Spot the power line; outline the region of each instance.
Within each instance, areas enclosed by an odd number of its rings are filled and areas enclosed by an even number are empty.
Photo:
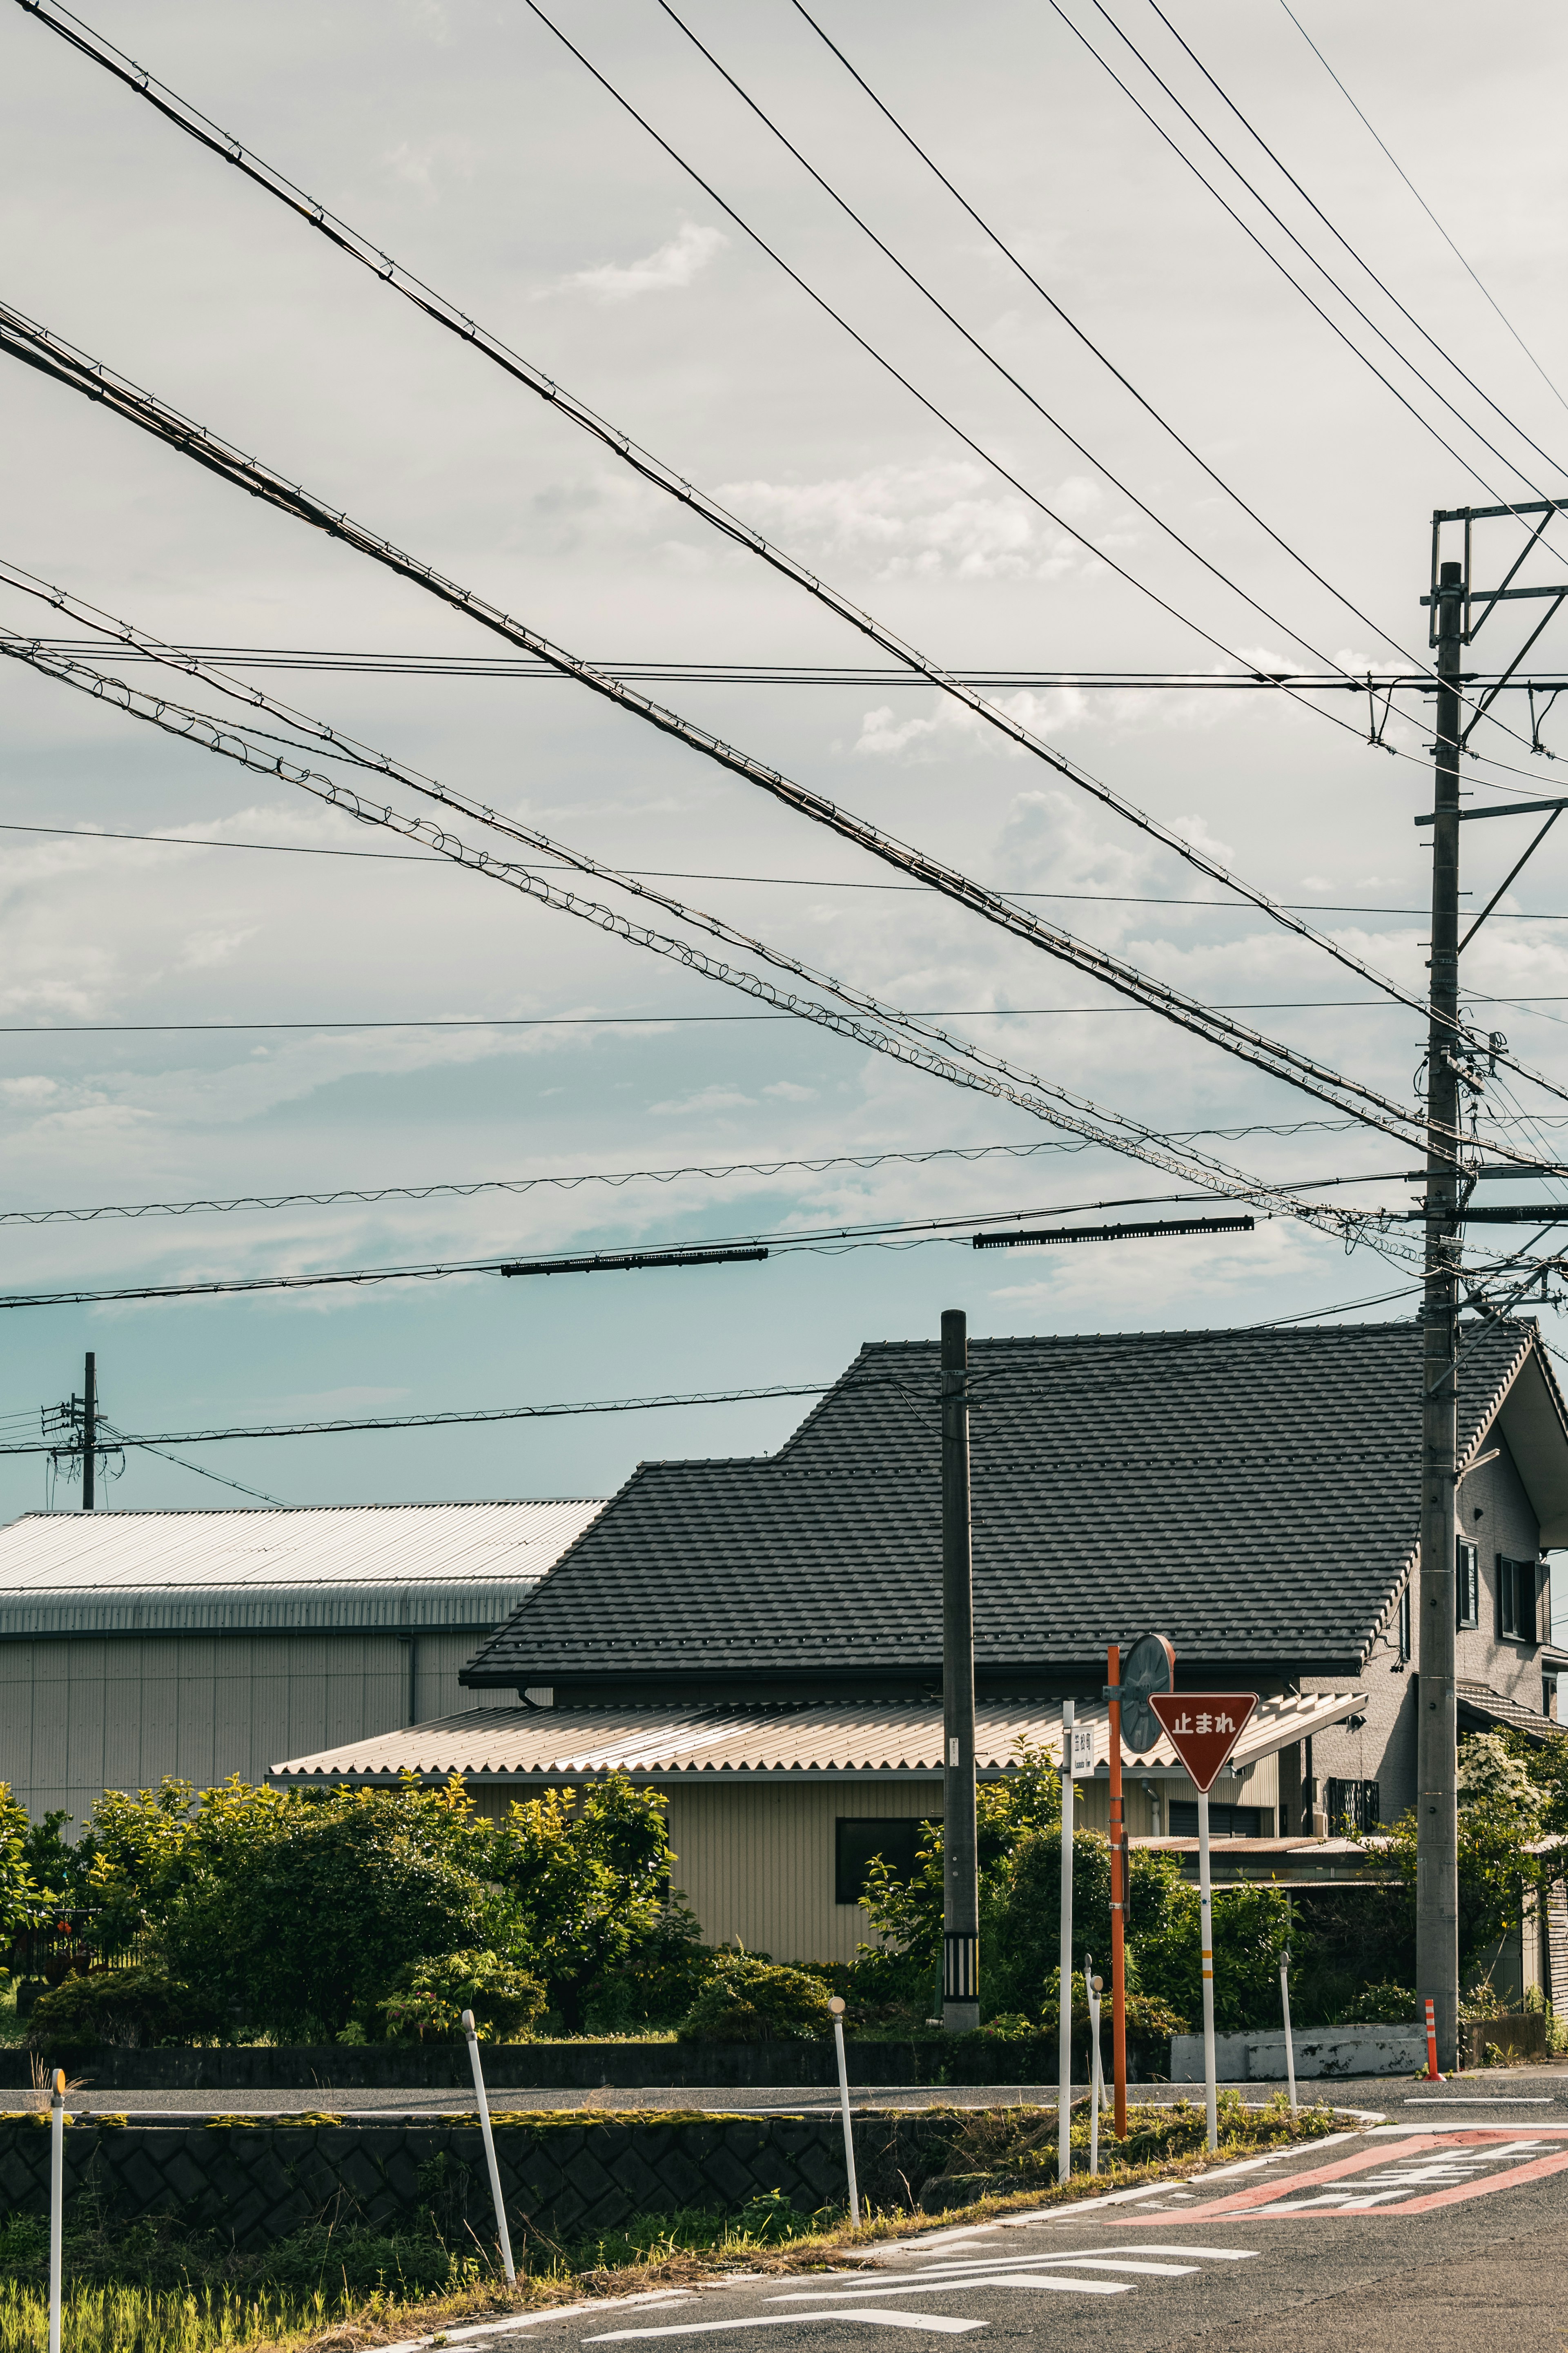
[[[1224,165],[1363,324],[1489,454],[1534,489],[1523,469],[1505,456],[1458,407],[1443,394],[1370,317],[1282,218],[1179,99],[1100,0],[1089,2],[1158,87]],[[1471,461],[1464,459],[1331,317],[1226,199],[1136,97],[1057,1],[1048,0],[1053,10],[1168,145],[1257,247],[1350,350],[1448,454],[1497,498],[1510,504]]]
[[[1460,366],[1349,241],[1233,100],[1166,15],[1157,0],[1149,0],[1149,5],[1225,106],[1358,267],[1415,331],[1482,401],[1545,463],[1562,472],[1562,465],[1533,440],[1527,431]],[[1102,16],[1114,23],[1100,0],[1093,0]]]
[[[1304,1221],[1345,1232],[1342,1218],[1279,1195],[1278,1188],[1226,1167],[1211,1155],[1176,1154],[1141,1123],[1115,1114],[1115,1130],[1105,1128],[1100,1108],[972,1044],[915,1020],[825,975],[816,978],[847,1011],[781,990],[756,975],[551,886],[528,870],[494,861],[434,823],[362,800],[347,787],[284,764],[274,752],[258,753],[239,730],[220,728],[209,716],[133,690],[85,666],[42,654],[37,648],[0,631],[0,650],[201,748],[289,781],[331,806],[343,807],[364,820],[426,841],[465,869],[638,946],[947,1082],[1015,1104],[1051,1124],[1205,1187],[1273,1201]],[[477,812],[486,824],[569,857],[582,868],[675,911],[683,920],[729,940],[742,940],[767,960],[805,977],[809,968],[664,897],[484,809]],[[430,797],[471,809],[472,805],[382,756],[382,772],[404,775]],[[1401,1106],[1393,1106],[1399,1124],[1386,1129],[1403,1139],[1415,1122]],[[258,699],[255,690],[228,688],[242,699]],[[1357,1115],[1374,1127],[1384,1124],[1363,1111]]]
[[[958,683],[979,690],[1185,692],[1208,690],[1279,692],[1282,688],[1364,695],[1368,675],[1341,669],[1324,672],[1130,670],[953,670]],[[195,644],[170,647],[170,652],[237,669],[342,672],[345,674],[431,676],[561,684],[563,674],[537,661],[429,653],[396,655],[324,649]],[[911,687],[930,682],[909,669],[855,665],[630,660],[589,657],[595,670],[628,682],[714,683],[720,685]],[[1568,686],[1565,677],[1476,670],[1463,673],[1464,684],[1546,691]],[[1430,677],[1423,670],[1401,673],[1374,669],[1370,675],[1376,689],[1429,690]],[[96,649],[92,638],[39,638],[47,651],[90,655]],[[139,660],[156,658],[127,646],[122,658]]]
[[[1288,4],[1288,0],[1280,0],[1288,16],[1413,196],[1560,404],[1568,407],[1558,387],[1415,186],[1360,106]]]
[[[122,841],[157,846],[247,851],[437,866],[442,861],[435,855],[133,832],[92,827],[55,827],[0,821],[0,830],[68,839],[89,845],[101,841]],[[837,878],[629,868],[621,871],[637,879],[730,882],[766,887],[853,891],[926,896],[925,885]],[[1016,901],[1203,908],[1225,914],[1253,912],[1252,902],[1179,895],[1016,890],[1008,886],[1005,895]],[[1427,918],[1430,909],[1362,902],[1281,902],[1288,911],[1312,913],[1376,914]],[[1495,912],[1488,922],[1568,922],[1568,913]],[[534,870],[542,872],[574,871],[541,861]],[[61,649],[39,640],[48,651]]]
[[[1046,1153],[1078,1154],[1093,1146],[1089,1139],[1053,1138],[1028,1143],[852,1152],[735,1164],[688,1164],[669,1168],[594,1172],[371,1187],[338,1187],[274,1195],[73,1208],[0,1210],[0,1225],[67,1222],[310,1207],[469,1197],[494,1192],[520,1195],[542,1187],[570,1191],[589,1184],[620,1187],[636,1182],[668,1183],[693,1178],[717,1181],[739,1175],[771,1176],[791,1170],[820,1175],[842,1167],[868,1173],[887,1164],[919,1166],[947,1158],[973,1163],[994,1157],[1028,1158]],[[1288,1137],[1303,1132],[1344,1131],[1357,1123],[1309,1121],[1290,1124],[1192,1131],[1171,1141],[1186,1144],[1209,1136],[1232,1141],[1258,1133]]]
[[[155,108],[177,128],[242,174],[422,311],[579,426],[639,475],[795,582],[879,646],[1036,754],[1150,831],[1163,832],[979,696],[882,628],[865,613],[569,393],[261,159],[64,7],[46,7],[41,0],[18,0],[28,13]],[[605,90],[801,289],[939,421],[1065,531],[1079,535],[913,385],[827,304],[689,165],[530,0],[531,8]],[[1215,871],[1192,849],[1169,836],[1170,845],[1205,871]],[[1112,558],[1095,547],[1096,558],[1121,571]],[[1402,758],[1411,756],[1386,744],[1383,748]]]
[[[431,1017],[293,1020],[230,1020],[209,1022],[96,1024],[0,1024],[0,1036],[40,1036],[44,1037],[229,1034],[404,1030],[506,1030],[561,1027],[603,1028],[710,1026],[788,1020],[788,1014],[730,1015],[653,1014],[556,1017]],[[1133,1006],[1050,1005],[1032,1007],[986,1007],[910,1009],[911,1018],[997,1018],[1132,1014],[1148,1008]],[[1211,1010],[1373,1009],[1387,1012],[1404,1010],[1382,997],[1354,1000],[1217,1000]],[[1538,1002],[1568,1002],[1568,996],[1477,999],[1480,1002],[1521,1006]]]
[[[813,182],[876,248],[905,280],[1005,382],[1085,460],[1188,556],[1249,607],[1255,613],[1323,660],[1331,660],[1206,556],[1096,457],[994,353],[967,328],[917,272],[898,255],[800,150],[732,73],[727,69],[679,14],[669,0],[657,0],[657,5],[761,123],[806,173]],[[1268,536],[1356,618],[1393,643],[1378,627],[1278,534],[1269,530]],[[1074,533],[1082,546],[1091,544],[1082,533]],[[1088,345],[1103,363],[1103,355],[1091,344]]]
[[[1029,944],[1134,998],[1237,1056],[1324,1099],[1356,1108],[1358,1101],[1373,1107],[1369,1124],[1384,1125],[1390,1115],[1407,1128],[1415,1114],[1356,1080],[1343,1078],[1300,1052],[1198,1004],[1103,950],[1095,949],[923,852],[915,849],[650,701],[595,673],[580,661],[341,515],[334,517],[313,499],[122,382],[97,372],[91,379],[130,420],[285,511],[334,534],[502,634],[531,646],[602,693],[777,799]],[[707,914],[686,908],[619,873],[390,759],[355,745],[344,734],[276,704],[259,690],[184,659],[175,663],[170,664],[201,678],[231,699],[282,715],[294,726],[328,740],[340,754],[361,749],[364,765],[382,775],[395,775],[416,790],[529,846],[557,856],[640,897],[652,899],[682,920],[742,946],[847,999],[844,987]],[[177,734],[205,729],[216,738],[203,746],[237,758],[245,736],[218,731],[210,716],[152,698],[80,665],[68,662],[8,632],[0,632],[0,649],[67,684],[114,700],[122,709]],[[156,641],[37,581],[15,565],[4,565],[0,575],[110,635],[132,636],[142,647],[156,647]],[[30,328],[32,364],[82,391],[80,356],[55,339]],[[369,818],[418,833],[421,828],[367,807],[356,796],[335,785],[320,791],[306,771],[289,771],[286,779]],[[1425,1011],[1419,998],[1326,940],[1331,955],[1415,1010]],[[539,877],[510,869],[504,878],[536,896],[548,896]],[[246,744],[245,764],[286,774],[274,756],[262,757]],[[1302,936],[1321,937],[1275,908],[1275,918]],[[464,850],[462,860],[483,869],[487,862]],[[0,324],[0,346],[16,343]],[[446,838],[437,834],[433,846],[446,853]],[[852,992],[860,1005],[870,1003],[862,993]]]
[[[461,1276],[514,1277],[704,1267],[798,1254],[841,1254],[853,1249],[973,1241],[974,1229],[995,1229],[1023,1219],[1078,1215],[1087,1209],[1129,1206],[1125,1198],[1016,1210],[847,1223],[804,1229],[787,1229],[721,1237],[663,1249],[611,1252],[553,1252],[525,1261],[501,1256],[253,1276],[217,1277],[205,1282],[95,1287],[0,1295],[0,1310],[244,1295],[328,1288],[363,1288],[390,1282],[442,1281]],[[1409,1181],[1405,1172],[1392,1171],[1378,1176],[1309,1180],[1305,1187]],[[1335,1213],[1342,1219],[1373,1226],[1389,1212],[1347,1209]],[[1131,1198],[1134,1204],[1153,1204],[1213,1197],[1187,1195]],[[1202,1221],[1188,1220],[1184,1230],[1201,1231]],[[1089,1238],[1117,1239],[1110,1228]],[[1235,1219],[1221,1221],[1221,1229],[1235,1229]]]

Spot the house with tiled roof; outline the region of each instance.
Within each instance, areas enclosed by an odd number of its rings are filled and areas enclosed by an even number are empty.
[[[941,1809],[942,1577],[938,1344],[870,1343],[773,1456],[645,1462],[462,1671],[461,1683],[493,1704],[375,1744],[290,1759],[279,1778],[328,1782],[459,1769],[483,1801],[611,1768],[668,1789],[682,1882],[708,1933],[813,1958],[847,1957],[867,1929],[858,1901],[866,1853],[891,1849]],[[970,1341],[976,1693],[989,1736],[981,1771],[1012,1771],[1026,1746],[1052,1745],[1066,1696],[1102,1726],[1106,1644],[1155,1630],[1175,1644],[1178,1688],[1249,1690],[1259,1695],[1259,1740],[1214,1791],[1215,1833],[1293,1839],[1394,1817],[1414,1800],[1417,1672],[1411,1602],[1419,1514],[1421,1329],[1410,1324]],[[1466,1324],[1460,1360],[1458,1657],[1469,1719],[1547,1722],[1556,1675],[1547,1550],[1568,1542],[1568,1412],[1533,1324]],[[1195,1794],[1172,1754],[1129,1759],[1130,1826],[1135,1836],[1180,1836],[1195,1827]],[[1104,1756],[1085,1810],[1091,1824],[1107,1818]]]

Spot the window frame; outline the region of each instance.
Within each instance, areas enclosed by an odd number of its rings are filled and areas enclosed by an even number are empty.
[[[1351,1820],[1353,1836],[1363,1837],[1376,1831],[1381,1821],[1381,1792],[1378,1779],[1355,1777],[1330,1777],[1325,1792],[1330,1835],[1339,1835],[1338,1823],[1344,1819]],[[1347,1793],[1355,1792],[1353,1799]]]
[[[1497,1577],[1497,1622],[1499,1641],[1538,1647],[1542,1639],[1539,1629],[1542,1583],[1539,1560],[1508,1556],[1499,1552],[1496,1556]]]
[[[859,1865],[858,1892],[847,1894],[844,1890],[849,1885],[856,1867],[845,1855],[845,1832],[848,1830],[891,1833],[899,1845],[909,1840],[909,1867],[905,1881],[912,1875],[921,1843],[921,1831],[927,1816],[894,1816],[881,1817],[836,1816],[834,1847],[834,1893],[836,1907],[846,1908],[858,1907],[864,1905],[866,1887],[865,1874],[873,1852],[882,1852],[896,1878],[899,1874],[897,1861],[883,1849],[871,1849]]]
[[[1412,1601],[1412,1579],[1407,1577],[1399,1596],[1396,1611],[1398,1658],[1401,1664],[1408,1664],[1413,1655]]]
[[[1458,1630],[1474,1630],[1479,1628],[1481,1581],[1479,1543],[1457,1535],[1456,1539],[1456,1625]]]

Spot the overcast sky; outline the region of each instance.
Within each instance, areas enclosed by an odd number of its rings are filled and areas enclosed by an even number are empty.
[[[822,23],[1072,320],[1279,539],[1230,501],[1053,313],[884,121],[789,0],[694,2],[686,22],[826,177],[1089,455],[1048,424],[906,283],[752,116],[656,0],[558,0],[556,21],[662,136],[986,457],[978,457],[836,325],[596,84],[521,0],[152,1],[88,10],[153,72],[640,441],[938,659],[955,667],[1210,672],[1422,657],[1433,508],[1568,484],[1565,152],[1552,104],[1563,17],[1301,0],[1297,15],[1533,353],[1532,363],[1424,213],[1277,0],[1167,12],[1243,116],[1479,394],[1402,318],[1226,109],[1146,0],[894,8],[823,0]],[[14,1210],[666,1171],[665,1180],[1,1230],[5,1291],[633,1247],[802,1227],[1147,1198],[1174,1189],[1156,1171],[1080,1149],[1022,1113],[896,1068],[864,1049],[746,1008],[734,995],[4,663],[3,1205]],[[13,5],[0,13],[6,301],[458,581],[590,658],[722,663],[860,664],[863,641],[431,324]],[[1208,1325],[1335,1309],[1405,1279],[1287,1220],[1248,1235],[976,1255],[948,1241],[698,1271],[500,1281],[489,1276],[331,1293],[0,1315],[1,1411],[19,1418],[78,1388],[92,1347],[108,1411],[143,1432],[350,1414],[613,1398],[828,1378],[864,1339],[931,1335],[948,1304],[979,1335]],[[1257,1170],[1297,1181],[1408,1165],[1399,1148],[920,891],[575,685],[548,679],[256,673],[258,681],[422,769],[906,1008],[944,1008],[953,1028],[1046,1076]],[[668,702],[827,796],[1211,1002],[1407,1100],[1422,1024],[918,683],[662,686]],[[477,656],[506,651],[456,613],[47,381],[2,362],[5,522],[0,555],[180,644]],[[1422,704],[1407,694],[1370,749],[1365,697],[1022,691],[1008,707],[1121,792],[1414,987],[1425,986]],[[201,1449],[198,1461],[289,1503],[611,1493],[640,1456],[751,1451],[778,1444],[800,1402]],[[1465,961],[1476,1004],[1531,1062],[1568,1076],[1568,922],[1495,921]],[[1110,17],[1458,417],[1362,322],[1196,137],[1126,46]],[[1322,317],[1197,183],[1071,29],[1093,42],[1277,252]],[[1030,1155],[713,1177],[667,1172],[990,1145]],[[125,1505],[239,1500],[145,1454],[109,1500]],[[1492,731],[1477,793],[1551,788],[1525,741]],[[1479,907],[1525,844],[1514,824],[1466,829]],[[1568,911],[1554,839],[1503,905],[1509,915]],[[1521,1087],[1494,1105],[1553,1151],[1552,1097]],[[1500,667],[1541,607],[1502,608],[1472,659]],[[0,1512],[46,1499],[37,1459],[0,1462]],[[5,626],[79,634],[12,591]],[[184,843],[65,839],[28,828],[184,837]]]

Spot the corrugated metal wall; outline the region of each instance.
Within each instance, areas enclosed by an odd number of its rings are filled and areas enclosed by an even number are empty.
[[[780,1960],[850,1961],[860,1943],[875,1941],[868,1916],[859,1906],[838,1906],[835,1901],[836,1819],[941,1817],[943,1784],[932,1781],[816,1783],[773,1788],[747,1784],[675,1789],[670,1794],[670,1837],[679,1859],[673,1875],[701,1923],[705,1942],[738,1942]]]
[[[410,1721],[410,1641],[394,1635],[356,1631],[0,1642],[0,1777],[35,1816],[62,1807],[79,1823],[103,1788],[153,1788],[167,1774],[209,1787],[235,1773],[258,1782],[278,1761],[397,1728]],[[471,1707],[489,1695],[467,1693],[456,1680],[479,1639],[472,1631],[421,1634],[415,1639],[414,1720],[427,1720]]]

